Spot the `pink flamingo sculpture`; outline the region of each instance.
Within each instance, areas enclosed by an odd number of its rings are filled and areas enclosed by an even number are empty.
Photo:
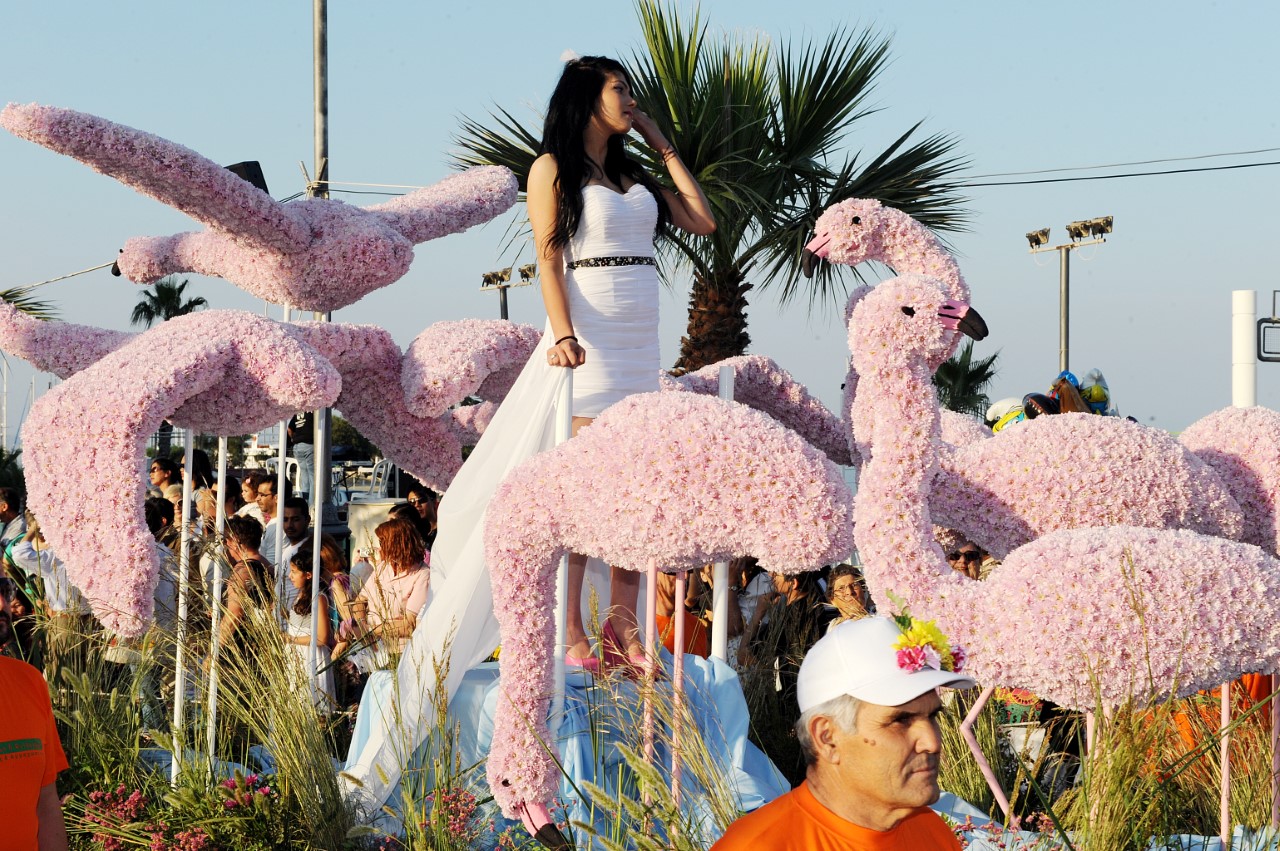
[[[378,327],[323,323],[285,324],[240,311],[206,311],[170,321],[141,335],[65,323],[38,321],[0,302],[0,347],[68,380],[36,403],[23,430],[31,507],[42,520],[51,544],[67,562],[69,576],[85,593],[103,624],[125,636],[142,632],[150,618],[153,590],[160,567],[141,513],[143,482],[138,472],[145,441],[163,419],[209,433],[247,433],[275,423],[297,411],[339,405],[355,425],[403,467],[432,486],[443,490],[461,465],[462,436],[484,427],[470,411],[492,412],[475,405],[424,418],[411,412],[404,394],[396,391],[403,371],[423,375],[422,363],[401,353],[387,332]],[[418,396],[433,395],[437,407],[450,398],[454,405],[470,393],[486,393],[492,406],[505,386],[500,381],[484,388],[489,371],[499,375],[527,359],[532,346],[526,329],[495,320],[454,330],[454,359],[470,354],[478,363],[470,383],[446,388],[424,387]]]
[[[1237,540],[1245,531],[1241,508],[1212,469],[1166,433],[1117,419],[1078,414],[1041,418],[983,441],[956,435],[967,444],[939,448],[931,509],[938,526],[957,530],[998,558],[1041,535],[1063,528],[1124,524],[1160,528],[1181,528]],[[911,273],[930,277],[953,300],[967,302],[968,289],[953,257],[929,230],[906,214],[872,200],[856,199],[839,203],[822,213],[807,251],[830,262],[854,265],[870,260],[887,264],[900,274]],[[866,431],[850,413],[864,391],[855,367],[845,381],[854,456],[865,459]],[[944,344],[929,354],[932,370],[953,352],[960,335],[944,330]],[[1090,468],[1110,471],[1097,477],[1082,477],[1075,472],[1085,452]],[[859,288],[849,304],[856,325],[856,305],[872,288]]]
[[[892,589],[918,614],[936,619],[941,628],[969,651],[971,673],[987,686],[978,709],[996,684],[1028,688],[1067,707],[1087,709],[1099,698],[1106,707],[1149,696],[1183,695],[1228,681],[1248,671],[1273,670],[1280,661],[1280,621],[1257,601],[1280,599],[1280,561],[1255,546],[1187,531],[1123,526],[1058,530],[1012,551],[991,578],[979,584],[949,569],[932,535],[932,488],[939,447],[938,405],[930,380],[931,364],[950,344],[949,329],[985,336],[985,326],[967,304],[951,300],[934,281],[908,274],[880,285],[857,306],[850,344],[864,387],[855,403],[855,423],[870,446],[870,458],[861,476],[855,514],[855,538],[871,589],[879,602]],[[988,773],[998,798],[1004,797]]]
[[[1240,505],[1245,519],[1245,541],[1276,553],[1280,542],[1280,412],[1261,407],[1233,408],[1218,410],[1192,424],[1179,435],[1180,442],[1214,469]]]
[[[336,310],[400,279],[408,270],[416,245],[488,221],[513,206],[518,184],[509,170],[496,167],[475,168],[384,204],[360,209],[336,200],[312,198],[284,204],[194,151],[164,139],[91,115],[41,104],[9,104],[0,114],[0,123],[13,134],[86,163],[94,169],[183,212],[207,226],[207,231],[128,239],[116,263],[122,273],[137,283],[151,283],[171,273],[192,272],[221,277],[268,301],[315,311]]]
[[[571,549],[632,570],[644,570],[653,559],[669,572],[752,553],[771,570],[793,573],[838,560],[850,551],[851,497],[836,467],[805,441],[766,416],[741,405],[690,393],[653,393],[630,397],[612,407],[573,439],[520,465],[508,475],[490,502],[485,521],[485,555],[495,587],[522,588],[522,593],[495,595],[495,612],[502,634],[501,683],[487,777],[505,815],[523,818],[534,833],[548,822],[545,807],[558,787],[546,722],[554,659],[553,589],[558,560]]]

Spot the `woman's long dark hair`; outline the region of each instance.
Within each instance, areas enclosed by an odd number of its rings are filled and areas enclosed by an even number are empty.
[[[584,147],[583,136],[611,73],[630,79],[624,67],[615,60],[598,56],[586,56],[568,62],[550,99],[540,151],[555,156],[558,172],[555,184],[559,199],[555,227],[550,238],[550,248],[560,249],[567,245],[577,230],[583,206],[581,188],[591,173]],[[639,164],[625,154],[624,135],[616,134],[609,138],[602,168],[607,179],[621,187],[623,176],[643,185],[654,197],[659,207],[655,238],[664,233],[670,217],[669,209],[658,185]]]

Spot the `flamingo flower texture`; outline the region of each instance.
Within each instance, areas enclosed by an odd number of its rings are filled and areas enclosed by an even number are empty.
[[[494,167],[476,168],[384,204],[360,209],[335,200],[315,198],[284,204],[194,151],[168,140],[73,110],[35,104],[10,104],[0,114],[0,123],[13,134],[76,159],[142,193],[170,205],[207,226],[205,231],[158,237],[140,237],[128,240],[116,263],[123,274],[138,283],[151,283],[171,273],[192,272],[221,277],[268,301],[315,311],[334,311],[400,279],[409,269],[415,244],[455,233],[489,220],[513,206],[518,185],[510,170]]]
[[[336,405],[392,459],[432,487],[444,490],[462,463],[462,446],[473,444],[509,384],[486,382],[491,373],[500,377],[526,361],[536,341],[530,328],[500,321],[440,323],[437,334],[455,339],[456,358],[468,352],[476,364],[465,387],[422,387],[420,395],[433,392],[441,413],[423,418],[410,410],[404,394],[392,392],[405,372],[425,374],[416,357],[403,356],[387,331],[377,327],[322,323],[284,324],[239,311],[207,311],[175,319],[141,335],[36,320],[0,302],[0,347],[68,380],[38,401],[23,431],[32,510],[43,520],[47,537],[105,625],[126,636],[142,631],[151,617],[152,595],[160,567],[141,513],[143,484],[138,472],[145,441],[164,418],[205,433],[247,433],[274,424],[300,410]],[[480,393],[487,403],[453,409],[469,392]]]
[[[952,303],[935,283],[919,276],[905,276],[880,285],[858,305],[850,345],[865,388],[856,402],[857,422],[864,426],[872,454],[860,478],[854,533],[871,589],[881,601],[889,589],[902,596],[917,614],[936,619],[941,629],[968,649],[972,674],[985,684],[1023,687],[1070,708],[1091,708],[1096,692],[1108,706],[1149,695],[1186,694],[1227,681],[1247,671],[1272,670],[1280,660],[1280,623],[1262,602],[1280,596],[1280,561],[1255,546],[1183,530],[1120,526],[1056,531],[1014,550],[988,580],[978,583],[950,570],[932,535],[932,475],[940,444],[938,408],[928,365],[948,346],[947,328],[978,325],[967,305]],[[1060,575],[1046,579],[1048,564]]]
[[[1236,540],[1245,532],[1242,509],[1212,468],[1165,432],[1113,418],[1079,415],[1046,417],[986,439],[970,426],[950,422],[946,432],[956,445],[939,447],[931,507],[934,521],[941,527],[954,529],[999,558],[1039,536],[1064,528],[1121,524],[1158,528],[1179,527]],[[899,274],[916,274],[932,280],[951,300],[968,301],[968,288],[955,260],[930,231],[909,216],[872,200],[852,199],[832,206],[816,221],[816,235],[806,249],[826,261],[854,265],[870,260],[886,264]],[[855,361],[846,379],[846,408],[854,458],[866,458],[864,443],[870,433],[869,413],[859,418],[854,410],[871,411],[876,399],[858,407],[865,393]],[[959,334],[943,329],[942,344],[930,350],[927,365],[931,372],[954,351]],[[848,310],[851,341],[859,332],[856,306],[874,290],[864,286],[853,293]],[[1077,475],[1081,466],[1107,472],[1089,477]]]
[[[632,396],[607,410],[575,438],[520,465],[507,476],[490,503],[485,522],[485,560],[491,567],[493,586],[525,588],[524,593],[496,595],[495,612],[502,634],[501,683],[488,771],[490,785],[505,814],[513,818],[552,800],[557,776],[555,762],[543,743],[550,741],[546,722],[554,659],[553,589],[558,559],[570,549],[627,569],[643,570],[652,558],[665,570],[680,570],[750,554],[769,570],[796,573],[844,558],[850,551],[851,496],[836,467],[800,437],[751,408],[691,393],[657,393]],[[574,494],[591,493],[585,502]]]

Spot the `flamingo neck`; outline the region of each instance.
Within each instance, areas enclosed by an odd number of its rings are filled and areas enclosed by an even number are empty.
[[[888,369],[862,374],[853,407],[855,433],[869,437],[870,452],[860,473],[855,508],[855,538],[870,590],[882,612],[891,608],[886,592],[892,591],[914,609],[936,613],[939,593],[956,580],[934,538],[928,501],[937,461],[936,442],[940,440],[940,416],[927,365],[918,362],[906,370]]]
[[[883,242],[884,263],[892,268],[897,275],[913,273],[933,278],[942,284],[949,297],[956,300],[968,302],[970,298],[969,289],[952,254],[946,249],[936,235],[926,227],[912,221],[903,233],[894,231],[886,235]]]

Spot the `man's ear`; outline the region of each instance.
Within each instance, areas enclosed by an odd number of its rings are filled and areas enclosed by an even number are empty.
[[[839,728],[831,717],[816,714],[809,722],[809,732],[818,761],[839,764],[839,751],[836,741]]]

